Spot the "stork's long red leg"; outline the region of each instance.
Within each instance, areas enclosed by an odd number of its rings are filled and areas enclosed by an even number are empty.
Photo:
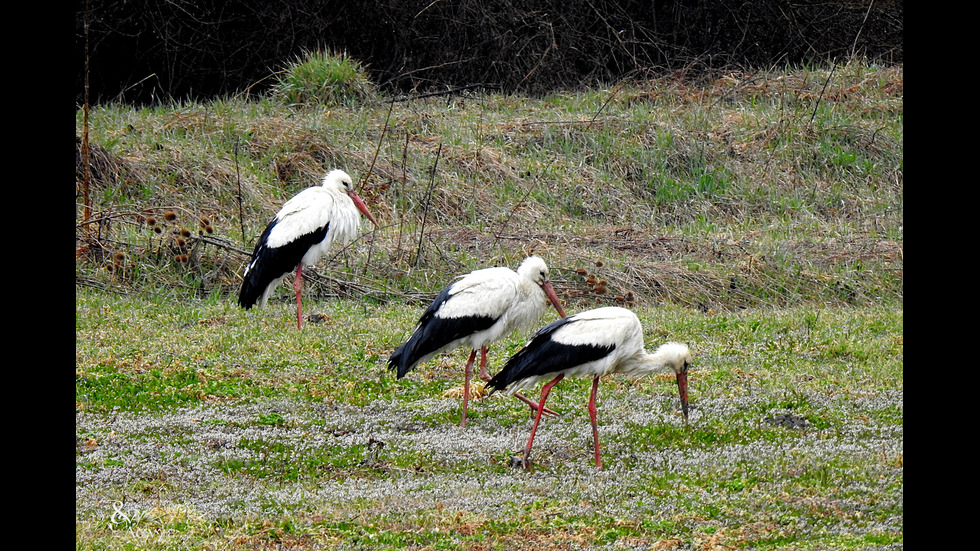
[[[296,295],[297,309],[297,316],[298,328],[302,330],[302,307],[301,300],[302,278],[302,263],[297,268],[293,287]]]
[[[468,406],[468,402],[470,393],[470,381],[472,374],[472,368],[475,360],[476,350],[472,350],[464,371],[464,388],[463,397],[462,416],[460,424],[461,427],[465,427],[466,423],[466,418]]]
[[[540,400],[535,419],[530,436],[525,449],[523,459],[523,464],[525,468],[529,468],[529,457],[533,442],[534,437],[544,409],[545,401],[552,387],[564,378],[563,372],[550,382],[542,387]]]
[[[481,352],[480,377],[485,381],[489,381],[491,378],[488,373],[486,367],[486,359],[487,347],[482,347]],[[515,393],[514,396],[525,403],[536,413],[539,409],[539,405],[533,401],[519,393]],[[559,414],[551,410],[546,408],[543,413],[556,416]]]
[[[594,441],[596,468],[602,469],[600,454],[600,448],[597,424],[597,409],[595,404],[599,379],[599,375],[596,375],[593,381],[592,390],[588,407],[592,426]]]
[[[487,347],[485,346],[481,348],[480,376],[484,381],[489,381],[490,377],[487,372],[487,368],[486,364],[487,358]]]
[[[524,396],[518,392],[513,395],[525,403],[535,412],[539,412],[539,404],[528,398]],[[558,416],[558,413],[547,408],[545,408],[543,413],[550,415]]]

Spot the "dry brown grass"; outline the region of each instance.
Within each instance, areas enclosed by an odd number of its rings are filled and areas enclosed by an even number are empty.
[[[76,281],[126,291],[177,289],[203,295],[232,295],[255,236],[282,202],[303,187],[316,184],[325,168],[341,166],[360,180],[360,192],[384,227],[365,231],[360,240],[307,273],[310,297],[364,295],[378,300],[427,298],[456,274],[491,265],[515,265],[526,253],[545,256],[562,297],[575,306],[666,301],[707,310],[805,303],[852,304],[901,299],[903,288],[902,68],[850,64],[826,70],[732,74],[701,84],[666,78],[603,90],[536,99],[493,95],[419,100],[372,107],[292,110],[269,103],[230,102],[137,110],[114,105],[92,110],[92,221],[77,220]],[[160,235],[144,221],[168,211],[179,213],[180,220]],[[196,220],[208,219],[214,233],[200,233]],[[607,284],[587,283],[590,272]]]

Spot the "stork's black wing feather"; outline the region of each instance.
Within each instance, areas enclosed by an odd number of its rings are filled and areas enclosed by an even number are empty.
[[[268,246],[268,238],[279,219],[273,219],[267,226],[257,242],[248,269],[244,276],[238,299],[239,305],[246,309],[251,308],[259,299],[269,284],[277,280],[297,268],[303,257],[311,247],[324,240],[328,231],[329,223],[282,246],[273,248]]]
[[[537,332],[528,344],[509,359],[499,373],[492,377],[485,387],[491,391],[504,390],[514,382],[531,377],[546,375],[603,358],[615,349],[615,345],[566,344],[556,341],[553,337],[556,331],[565,326],[581,321],[572,316],[554,321]]]
[[[388,368],[397,370],[397,378],[402,378],[422,359],[456,340],[489,328],[496,322],[496,318],[485,316],[471,316],[452,318],[442,318],[436,315],[444,303],[451,298],[452,284],[437,296],[424,312],[412,336],[404,343],[395,349],[388,361]]]

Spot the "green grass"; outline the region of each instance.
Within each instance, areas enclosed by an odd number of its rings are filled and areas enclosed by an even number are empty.
[[[650,343],[668,339],[689,342],[696,354],[691,380],[692,421],[680,422],[675,386],[667,375],[634,381],[612,377],[599,387],[600,433],[606,470],[597,473],[591,463],[591,440],[587,412],[588,380],[567,380],[555,387],[548,404],[563,416],[542,422],[529,473],[511,466],[510,459],[526,438],[530,420],[526,406],[504,395],[472,403],[467,429],[458,429],[462,352],[432,361],[398,382],[383,364],[388,353],[409,331],[420,308],[401,304],[365,308],[358,301],[336,300],[306,306],[332,320],[296,331],[288,300],[249,313],[208,298],[184,304],[81,290],[76,293],[76,478],[77,534],[78,548],[231,546],[232,539],[259,547],[340,548],[351,546],[464,549],[654,545],[687,549],[711,541],[741,549],[832,548],[865,549],[902,541],[902,311],[887,308],[766,310],[711,315],[680,307],[637,308]],[[495,366],[522,344],[515,334],[490,351]],[[805,417],[807,428],[787,428],[766,421],[781,413]],[[112,520],[116,501],[131,521]]]
[[[286,67],[280,74],[271,96],[290,105],[312,105],[316,104],[332,106],[359,103],[369,99],[377,99],[377,90],[367,75],[365,68],[360,62],[346,55],[320,51],[305,52]]]
[[[355,98],[296,101],[278,95],[137,108],[111,104],[91,109],[93,224],[84,227],[78,183],[76,221],[76,549],[772,549],[898,549],[904,545],[903,512],[903,69],[853,61],[833,68],[804,67],[685,81],[665,78],[534,98],[485,93],[382,103],[373,89]],[[683,423],[672,377],[602,380],[598,402],[604,471],[594,469],[588,413],[589,381],[568,379],[555,386],[547,405],[562,415],[541,422],[529,472],[513,466],[531,427],[528,407],[501,394],[470,403],[467,429],[458,428],[464,351],[440,356],[397,381],[384,364],[391,351],[408,336],[428,300],[455,275],[491,265],[515,266],[530,251],[545,256],[566,312],[617,303],[632,308],[643,322],[649,348],[672,339],[693,349],[690,424]],[[381,226],[304,272],[305,328],[296,331],[294,297],[285,284],[265,309],[241,310],[235,304],[241,271],[258,233],[282,202],[335,166],[348,170]],[[491,373],[522,346],[527,335],[512,335],[490,348]],[[599,294],[589,279],[606,280],[608,292]]]

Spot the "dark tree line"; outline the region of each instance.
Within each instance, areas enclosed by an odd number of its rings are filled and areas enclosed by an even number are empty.
[[[265,90],[273,82],[271,75],[305,50],[327,48],[345,52],[366,64],[375,82],[392,92],[420,92],[475,85],[532,93],[616,80],[635,74],[685,70],[764,67],[837,59],[857,54],[885,62],[903,61],[903,2],[899,0],[828,1],[824,0],[473,0],[242,0],[225,2],[214,0],[81,0],[76,3],[76,104],[83,100],[86,59],[86,23],[90,99],[93,103],[117,98],[136,103],[173,98],[199,98]]]

